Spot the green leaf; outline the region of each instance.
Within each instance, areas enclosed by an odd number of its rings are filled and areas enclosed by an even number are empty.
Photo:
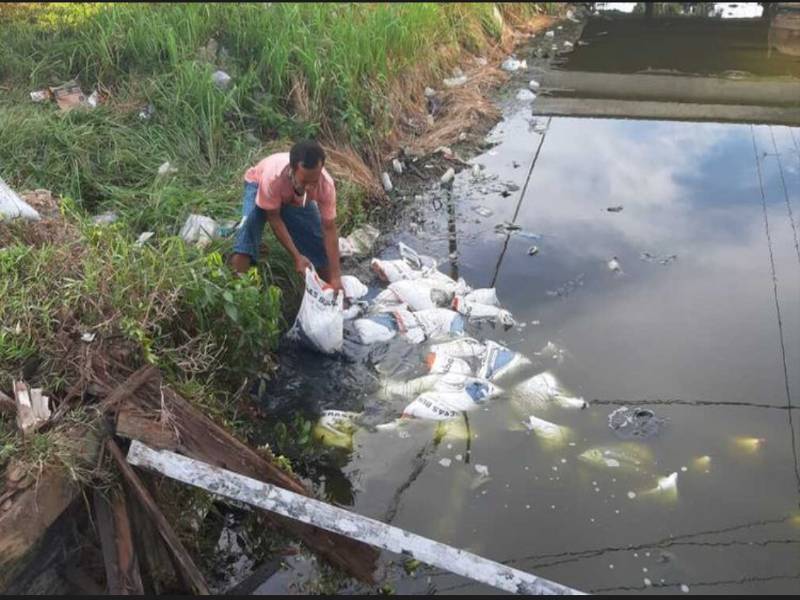
[[[225,311],[230,319],[235,322],[238,322],[239,315],[238,310],[236,306],[232,304],[227,303],[224,305]]]

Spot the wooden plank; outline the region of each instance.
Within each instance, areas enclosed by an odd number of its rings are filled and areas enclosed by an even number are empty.
[[[42,389],[38,388],[31,389],[22,381],[15,381],[13,385],[16,401],[16,410],[17,424],[23,435],[27,435],[35,431],[42,425],[50,419],[49,398],[42,394]]]
[[[116,534],[114,521],[110,504],[100,491],[94,489],[93,502],[98,534],[100,541],[106,576],[107,592],[113,595],[120,595],[125,593],[120,582],[120,568],[118,562],[115,541]]]
[[[174,391],[165,387],[163,391],[163,403],[178,431],[179,446],[178,451],[184,455],[308,496],[308,492],[302,483],[289,474],[281,470],[267,459],[239,440],[194,407]],[[270,519],[300,539],[308,548],[357,579],[369,583],[373,582],[376,563],[379,553],[369,546],[343,536],[272,514],[263,513]],[[143,397],[140,393],[137,397],[140,402],[151,409],[161,409],[162,398]]]
[[[125,496],[118,492],[113,495],[112,502],[112,510],[116,535],[115,542],[120,581],[125,594],[142,596],[144,592],[139,566],[138,557],[133,544],[133,535]]]
[[[174,429],[166,427],[153,418],[148,416],[131,404],[125,404],[120,407],[117,418],[116,432],[119,436],[129,439],[137,439],[152,447],[171,450],[177,450],[179,446],[178,438]]]
[[[141,387],[149,381],[158,375],[158,369],[152,365],[146,365],[136,371],[124,382],[110,393],[100,404],[102,410],[115,410],[121,402],[130,397]]]
[[[0,414],[11,416],[16,415],[17,407],[17,403],[11,398],[5,394],[0,390]]]
[[[145,590],[148,595],[160,595],[166,592],[174,592],[177,588],[177,576],[173,563],[172,557],[163,540],[158,533],[153,522],[148,516],[140,501],[129,502],[130,516],[133,528],[136,549],[141,561],[142,573],[144,577]],[[141,478],[153,497],[154,490],[145,476]]]
[[[158,451],[134,441],[129,449],[128,460],[131,464],[156,471],[174,479],[227,498],[255,506],[350,537],[400,555],[409,556],[431,565],[511,593],[524,594],[556,594],[579,595],[583,593],[566,586],[532,575],[398,528],[239,474],[216,467],[164,450]]]
[[[167,522],[164,516],[142,482],[125,459],[125,456],[113,440],[108,440],[106,444],[118,467],[134,494],[156,526],[159,533],[174,557],[182,575],[191,586],[194,592],[201,595],[209,595],[210,591],[202,575],[178,537]]]

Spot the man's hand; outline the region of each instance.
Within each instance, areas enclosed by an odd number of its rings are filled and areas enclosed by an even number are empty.
[[[302,255],[298,254],[295,260],[295,269],[300,275],[305,276],[306,270],[308,268],[313,268],[313,266],[309,259]]]
[[[336,292],[341,293],[344,297],[344,290],[340,276],[331,276],[331,280],[330,280],[329,284]]]

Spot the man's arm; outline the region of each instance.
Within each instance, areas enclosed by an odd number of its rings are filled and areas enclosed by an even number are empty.
[[[338,229],[336,225],[335,219],[322,220],[322,226],[323,242],[328,260],[328,283],[334,288],[338,290],[342,290],[341,277],[341,270],[338,240]]]
[[[280,209],[266,211],[268,221],[277,239],[290,255],[294,261],[297,272],[304,276],[307,267],[312,266],[310,261],[298,251],[290,235],[280,214]]]

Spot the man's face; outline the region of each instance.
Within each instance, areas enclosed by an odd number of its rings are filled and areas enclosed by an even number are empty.
[[[293,183],[295,187],[295,193],[300,192],[301,197],[304,192],[311,192],[318,185],[321,175],[323,164],[319,163],[315,168],[307,168],[300,164],[296,167],[293,173],[294,180]]]

